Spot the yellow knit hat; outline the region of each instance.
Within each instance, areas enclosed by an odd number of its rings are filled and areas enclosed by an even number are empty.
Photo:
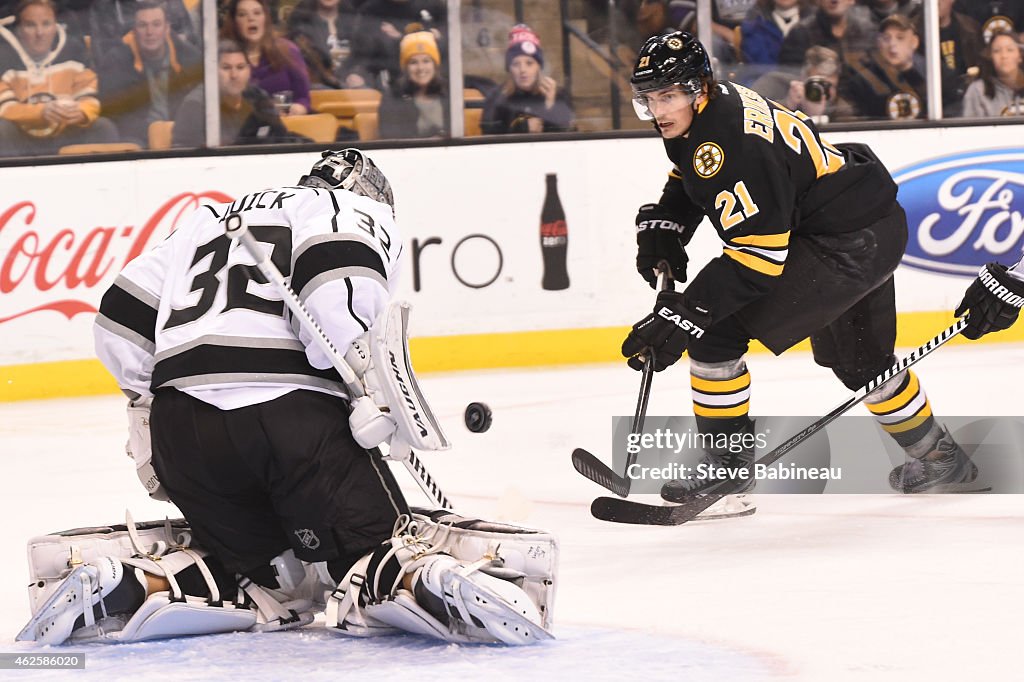
[[[436,65],[440,65],[441,60],[438,46],[434,35],[429,31],[420,31],[408,34],[403,37],[400,44],[400,66],[403,70],[410,59],[417,54],[425,54],[432,58]]]

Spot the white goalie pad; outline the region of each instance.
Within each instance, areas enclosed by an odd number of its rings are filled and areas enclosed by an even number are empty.
[[[253,629],[257,622],[257,611],[247,608],[236,608],[234,604],[225,603],[213,608],[204,599],[188,597],[180,601],[172,601],[166,591],[150,595],[132,616],[87,617],[85,626],[72,631],[69,638],[65,639],[71,623],[78,617],[92,612],[91,591],[96,589],[87,565],[76,567],[57,585],[16,638],[19,641],[34,641],[47,644],[103,642],[130,642],[190,635],[212,634]],[[53,639],[54,631],[61,626],[61,620],[67,620],[65,633]],[[90,605],[87,609],[69,610],[71,604],[84,602]]]
[[[346,361],[363,382],[365,391],[376,406],[395,424],[396,432],[391,441],[393,458],[401,460],[403,445],[423,452],[450,449],[450,443],[425,398],[415,377],[408,349],[408,319],[411,306],[405,302],[396,301],[389,304],[368,333],[354,342],[344,357]],[[353,411],[353,434],[363,447],[374,447],[384,440],[368,444],[361,438],[363,421],[369,423],[369,418]],[[365,430],[376,435],[380,430],[371,426]]]
[[[356,563],[327,600],[326,625],[342,634],[367,637],[405,631],[459,643],[503,643],[513,645],[529,644],[553,638],[548,628],[552,624],[558,553],[557,541],[550,533],[462,517],[442,509],[434,512],[414,510],[412,517],[399,517],[394,537]],[[381,567],[400,564],[397,574]]]
[[[134,523],[135,543],[126,524],[79,528],[31,538],[27,545],[30,582],[28,588],[31,610],[35,614],[67,575],[69,570],[104,556],[127,558],[137,554],[136,543],[151,555],[160,556],[170,549],[188,547],[192,544],[191,530],[184,519]]]
[[[32,538],[28,544],[28,559],[31,582],[28,588],[32,618],[17,639],[41,641],[50,621],[63,609],[62,600],[90,598],[89,579],[96,573],[88,567],[109,558],[117,559],[128,566],[168,580],[172,591],[150,594],[139,609],[130,615],[105,618],[86,617],[86,627],[75,630],[69,640],[76,642],[124,642],[245,630],[270,631],[301,627],[313,621],[311,594],[320,599],[324,591],[312,566],[302,577],[292,568],[287,581],[293,590],[288,593],[267,589],[242,579],[233,593],[221,595],[202,558],[203,551],[192,547],[191,530],[183,519],[135,523],[129,518],[128,524],[82,528]],[[210,599],[182,594],[173,577],[174,573],[193,564],[198,565],[211,593]],[[300,564],[294,557],[282,555],[271,563],[280,572],[284,565]]]
[[[541,625],[549,631],[553,623],[553,610],[556,592],[559,548],[557,538],[550,533],[511,525],[466,518],[446,510],[430,511],[413,508],[413,517],[420,526],[419,534],[427,537],[432,543],[440,545],[444,551],[462,562],[473,563],[487,557],[493,557],[497,561],[480,569],[484,573],[512,581],[519,585],[534,603],[541,615]]]

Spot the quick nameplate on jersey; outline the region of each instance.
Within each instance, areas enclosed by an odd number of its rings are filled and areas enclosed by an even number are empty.
[[[297,196],[294,193],[290,194],[283,191],[271,190],[254,193],[243,197],[231,203],[228,209],[223,216],[219,216],[219,222],[223,222],[229,214],[251,210],[255,208],[264,209],[283,209],[283,200]],[[268,206],[264,202],[264,197],[269,194],[277,194]]]
[[[675,313],[670,309],[666,307],[662,307],[658,312],[659,316],[671,322],[684,331],[698,338],[702,337],[704,330],[689,320],[684,318],[680,315]]]

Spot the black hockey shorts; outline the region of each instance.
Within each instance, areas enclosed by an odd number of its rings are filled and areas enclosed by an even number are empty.
[[[722,362],[739,358],[746,353],[751,339],[757,339],[777,355],[810,336],[817,363],[833,369],[846,382],[840,370],[848,365],[851,373],[857,367],[874,369],[891,359],[895,342],[896,314],[892,276],[905,250],[907,239],[906,212],[895,202],[891,211],[865,228],[847,233],[822,235],[794,235],[790,241],[788,258],[779,282],[770,293],[733,315],[710,326],[703,336],[690,342],[688,352],[693,359],[705,362]]]
[[[229,570],[248,576],[259,584],[270,560],[290,547],[304,562],[330,561],[332,572],[345,567],[391,536],[397,516],[408,508],[386,463],[364,451],[354,440],[349,429],[347,407],[342,399],[315,391],[297,390],[271,401],[232,410],[221,410],[175,389],[157,390],[150,415],[154,467],[169,496],[191,524],[197,544],[213,553]]]

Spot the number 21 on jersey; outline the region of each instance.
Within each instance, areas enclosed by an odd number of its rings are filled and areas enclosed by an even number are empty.
[[[720,222],[723,231],[734,227],[759,212],[759,208],[754,202],[743,181],[739,181],[734,186],[733,191],[723,190],[719,192],[714,201],[715,207],[721,209]]]

